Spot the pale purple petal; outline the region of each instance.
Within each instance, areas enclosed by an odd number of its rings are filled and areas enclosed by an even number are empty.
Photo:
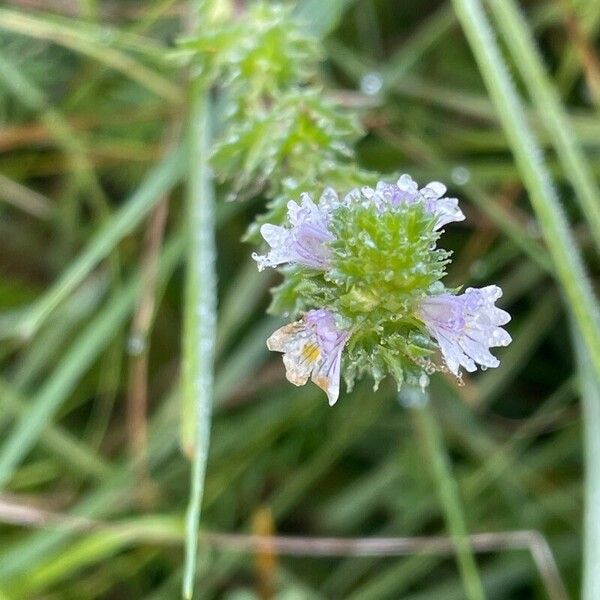
[[[465,217],[458,205],[458,199],[454,198],[439,198],[437,199],[430,199],[426,200],[426,205],[428,212],[436,215],[437,219],[435,229],[440,229],[450,222],[464,221]]]
[[[375,188],[363,187],[360,192],[364,198],[368,199],[380,211],[406,204],[422,203],[427,212],[436,216],[435,229],[439,229],[452,222],[465,220],[465,216],[459,208],[457,199],[444,197],[447,188],[440,182],[430,182],[424,188],[419,189],[417,183],[407,174],[403,174],[398,180],[396,184],[392,184],[382,181],[378,182]],[[346,202],[356,201],[357,190],[353,190],[346,198]]]
[[[346,331],[341,330],[336,326],[334,314],[326,309],[308,311],[302,320],[287,325],[274,332],[267,341],[267,345],[270,350],[284,353],[283,360],[286,370],[286,378],[295,385],[304,385],[310,377],[313,382],[326,392],[330,405],[334,405],[339,396],[341,361],[342,352],[350,334]]]
[[[500,326],[510,322],[510,315],[505,311],[496,307],[495,302],[502,294],[501,288],[493,285],[478,289],[468,287],[463,295],[454,295],[447,293],[423,298],[418,313],[419,318],[423,321],[431,336],[436,339],[449,370],[458,376],[461,366],[470,372],[476,370],[476,363],[486,368],[499,367],[500,361],[490,353],[489,348],[508,345],[511,341],[511,336]]]
[[[259,270],[288,263],[298,264],[317,269],[324,270],[328,269],[331,253],[327,243],[333,241],[334,237],[328,229],[331,214],[338,196],[329,187],[324,193],[317,206],[308,194],[302,194],[301,205],[291,200],[288,204],[288,219],[290,227],[283,227],[265,223],[260,230],[263,237],[272,249],[265,255],[252,254],[253,258],[257,261]]]

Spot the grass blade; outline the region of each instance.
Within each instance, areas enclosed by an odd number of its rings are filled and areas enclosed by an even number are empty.
[[[541,152],[527,122],[521,101],[510,77],[494,36],[479,0],[453,0],[457,15],[473,51],[482,76],[494,101],[501,121],[523,178],[555,266],[556,275],[572,308],[596,373],[600,375],[600,329],[597,304],[578,251],[576,242],[569,228],[558,197],[552,183],[551,177],[544,164]]]
[[[100,479],[108,477],[112,470],[109,464],[96,455],[86,446],[61,429],[53,427],[47,427],[40,433],[40,440],[49,451],[53,452],[63,460],[67,465],[71,466],[73,472],[78,472]],[[18,392],[13,389],[7,382],[0,378],[0,393],[3,403],[3,410],[22,417],[27,419],[29,407]]]
[[[574,134],[574,130],[563,107],[559,96],[545,70],[542,60],[526,22],[513,0],[489,0],[502,34],[507,42],[506,46],[512,55],[514,64],[519,71],[525,85],[535,104],[539,114],[550,134],[558,155],[564,166],[564,171],[571,182],[582,210],[589,223],[596,245],[600,250],[600,192],[589,164]]]
[[[113,297],[107,305],[75,340],[70,350],[64,357],[59,367],[55,369],[19,420],[17,424],[0,446],[0,488],[4,488],[19,463],[35,444],[43,429],[55,414],[81,377],[104,348],[111,340],[130,312],[135,300],[139,281],[137,277],[127,286]],[[181,253],[180,238],[176,238],[165,252],[164,259],[161,265],[161,279],[171,272],[177,263]]]
[[[101,228],[84,251],[76,258],[51,287],[26,313],[18,322],[16,330],[9,332],[27,338],[34,334],[58,305],[66,299],[100,261],[105,258],[122,238],[135,228],[176,182],[179,176],[183,155],[182,151],[176,151],[171,154],[157,167],[119,211]]]
[[[210,435],[210,429],[214,391],[214,361],[216,330],[216,268],[214,191],[209,167],[210,145],[211,103],[207,83],[201,77],[192,83],[190,108],[189,135],[188,208],[189,226],[188,267],[185,298],[183,370],[182,441],[186,454],[192,457],[191,488],[186,520],[184,579],[183,584],[183,596],[188,599],[192,598],[193,592],[198,544],[198,534]]]
[[[336,28],[343,14],[351,5],[355,4],[357,0],[330,0],[326,3],[321,0],[304,0],[298,4],[295,12],[296,16],[301,20],[305,22],[307,29],[314,35],[324,38]]]
[[[33,16],[5,9],[0,9],[0,28],[17,33],[51,41],[88,56],[118,71],[165,100],[175,103],[181,102],[181,95],[177,87],[173,85],[170,81],[127,54],[103,44],[98,43],[92,40],[90,35],[86,35],[73,28]]]
[[[595,600],[600,594],[600,536],[600,381],[594,372],[593,368],[579,334],[575,331],[575,347],[579,371],[584,435],[584,449],[586,466],[585,486],[584,540],[582,600]]]
[[[427,397],[427,403],[413,410],[414,421],[426,454],[426,459],[431,467],[437,488],[438,495],[445,517],[446,523],[456,549],[457,560],[463,581],[465,596],[470,600],[485,600],[485,593],[472,549],[468,540],[468,534],[456,480],[453,475],[441,432],[430,402]]]

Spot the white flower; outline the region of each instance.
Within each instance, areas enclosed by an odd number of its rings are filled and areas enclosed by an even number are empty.
[[[501,362],[490,353],[489,348],[508,345],[511,341],[510,335],[500,326],[510,322],[510,315],[505,311],[496,307],[494,302],[503,295],[499,286],[492,285],[479,289],[467,288],[464,294],[457,296],[447,293],[423,298],[417,315],[424,323],[431,336],[437,340],[448,369],[458,377],[461,365],[469,372],[476,371],[476,363],[485,367],[497,367]]]
[[[283,360],[286,370],[286,378],[296,386],[304,385],[310,377],[313,382],[326,392],[330,405],[334,405],[339,395],[341,359],[341,353],[349,336],[348,332],[337,328],[334,314],[328,310],[321,309],[308,311],[302,320],[286,325],[274,332],[267,341],[267,346],[270,350],[284,353]]]
[[[260,230],[263,237],[272,249],[265,255],[252,254],[252,258],[257,261],[259,270],[287,263],[293,263],[325,271],[329,265],[331,253],[326,243],[333,241],[334,237],[328,229],[331,213],[338,203],[337,194],[329,187],[322,196],[317,206],[308,194],[304,193],[301,197],[301,206],[294,201],[288,203],[288,220],[291,227],[286,227],[269,224],[263,224]]]

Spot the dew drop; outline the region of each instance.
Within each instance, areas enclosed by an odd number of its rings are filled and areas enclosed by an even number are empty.
[[[451,178],[453,182],[457,185],[464,185],[470,181],[471,175],[470,170],[464,166],[456,166],[451,173]]]
[[[359,235],[359,238],[364,245],[370,248],[375,248],[376,246],[375,242],[373,240],[370,236],[366,231],[361,231]]]
[[[145,351],[146,347],[146,341],[142,336],[138,335],[131,335],[127,342],[127,351],[129,355],[134,356],[139,356]]]
[[[288,177],[283,180],[283,183],[286,188],[293,189],[297,188],[299,186],[298,182],[295,178],[291,177]]]
[[[376,95],[380,92],[383,85],[383,79],[381,75],[377,72],[369,72],[362,77],[360,83],[360,88],[363,93],[367,95],[372,96]]]
[[[420,386],[420,381],[419,386],[407,384],[403,385],[398,395],[398,401],[403,407],[410,408],[417,408],[425,406],[429,400],[427,390]]]

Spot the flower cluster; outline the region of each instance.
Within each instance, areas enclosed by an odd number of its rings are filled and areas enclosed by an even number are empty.
[[[489,351],[490,347],[505,346],[512,340],[502,327],[511,319],[508,313],[494,306],[502,291],[494,285],[479,289],[469,288],[461,295],[441,284],[451,254],[437,246],[443,226],[465,218],[455,198],[445,197],[446,187],[437,181],[420,188],[409,175],[403,175],[395,184],[380,182],[374,187],[356,188],[341,199],[331,187],[326,189],[317,203],[307,194],[302,194],[300,203],[289,201],[286,225],[263,224],[259,232],[271,248],[265,255],[253,254],[260,270],[269,267],[281,267],[285,277],[283,284],[274,290],[273,308],[279,312],[302,315],[300,319],[277,330],[268,340],[268,349],[282,352],[288,380],[296,385],[303,385],[309,378],[327,393],[331,405],[338,400],[342,362],[347,383],[350,388],[356,377],[369,372],[377,384],[387,374],[393,375],[398,384],[423,382],[424,376],[438,370],[447,370],[460,378],[460,368],[473,372],[478,364],[483,368],[499,366],[499,361]],[[445,364],[439,366],[430,358],[438,350]]]

